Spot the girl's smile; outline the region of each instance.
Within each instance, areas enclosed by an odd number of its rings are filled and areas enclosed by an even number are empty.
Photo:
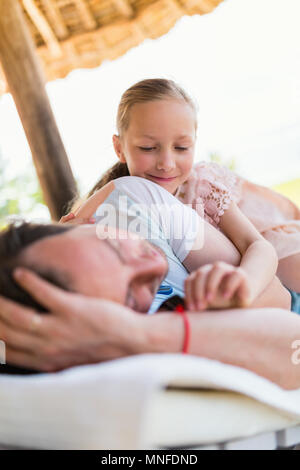
[[[145,175],[150,179],[154,179],[158,181],[166,182],[170,182],[174,180],[175,178],[176,180],[176,176],[172,177],[162,177],[151,175]]]

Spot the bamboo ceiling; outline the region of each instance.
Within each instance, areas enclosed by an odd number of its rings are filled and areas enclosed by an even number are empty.
[[[42,63],[47,80],[65,77],[72,70],[78,68],[90,68],[99,66],[103,60],[108,59],[112,60],[118,57],[147,38],[155,39],[168,32],[180,17],[184,15],[204,14],[213,10],[223,0],[19,0],[28,22],[29,28]],[[5,79],[0,69],[0,93],[7,91]]]

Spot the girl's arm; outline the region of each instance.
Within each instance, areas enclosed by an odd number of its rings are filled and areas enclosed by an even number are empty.
[[[201,227],[197,235],[193,247],[186,257],[182,262],[185,267],[190,273],[198,269],[199,267],[220,261],[238,267],[241,261],[241,256],[239,251],[231,240],[205,220],[201,218]]]
[[[106,185],[96,192],[74,211],[69,213],[61,218],[59,222],[61,223],[80,224],[95,223],[95,219],[92,217],[98,208],[114,189],[114,185],[113,180],[106,184]]]
[[[199,252],[192,250],[183,262],[191,273],[185,281],[185,298],[187,307],[191,310],[202,310],[206,308],[218,308],[264,306],[282,306],[282,301],[286,309],[289,301],[282,285],[272,300],[269,295],[273,288],[278,262],[277,255],[272,245],[265,240],[243,213],[239,209],[233,201],[221,218],[219,224],[224,233],[215,230],[227,240],[237,251],[239,258],[237,263],[220,256],[220,252],[226,247],[218,242],[216,237],[212,236],[210,242]]]
[[[99,206],[109,195],[114,189],[114,183],[115,182],[111,181],[103,187],[97,191],[82,204],[75,212],[75,218],[88,218],[93,216]]]
[[[242,256],[240,266],[246,274],[250,283],[250,300],[253,301],[264,290],[274,277],[276,273],[278,265],[278,259],[276,251],[273,247],[257,230],[254,226],[238,207],[232,200],[231,204],[220,219],[219,225],[224,234],[230,239],[239,251]]]

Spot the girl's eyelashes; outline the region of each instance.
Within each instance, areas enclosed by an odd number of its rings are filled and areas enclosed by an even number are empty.
[[[155,149],[155,147],[139,147],[140,150],[145,151],[150,151]]]
[[[137,147],[141,150],[147,152],[147,151],[151,151],[156,149],[156,147]],[[182,151],[186,151],[190,148],[186,147],[177,146],[176,145],[175,150]]]

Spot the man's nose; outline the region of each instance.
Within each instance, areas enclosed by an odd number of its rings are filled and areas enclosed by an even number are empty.
[[[170,150],[165,150],[160,152],[157,162],[157,166],[156,164],[158,170],[169,171],[174,169],[175,167],[175,160],[174,156]]]
[[[152,279],[156,277],[161,277],[165,274],[166,268],[166,263],[163,258],[153,259],[143,257],[138,260],[133,261],[132,265],[135,275],[135,277],[140,278],[146,279],[150,278]]]

